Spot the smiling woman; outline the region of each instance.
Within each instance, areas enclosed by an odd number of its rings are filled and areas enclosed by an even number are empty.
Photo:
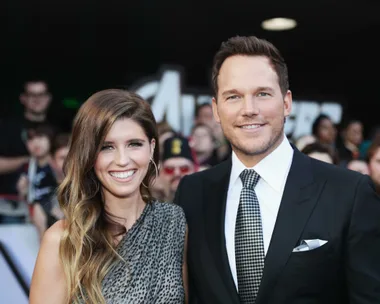
[[[99,153],[95,165],[95,173],[101,184],[102,183],[104,200],[108,202],[115,201],[117,205],[120,198],[139,196],[139,188],[149,168],[151,158],[154,152],[156,140],[155,138],[149,139],[145,133],[144,129],[132,119],[126,118],[117,120],[113,125],[108,133]]]
[[[150,192],[150,186],[158,174],[156,164],[159,158],[157,129],[155,120],[149,104],[136,94],[121,90],[106,90],[94,94],[80,108],[74,121],[72,139],[64,168],[66,176],[59,190],[58,197],[66,218],[48,230],[42,243],[33,278],[30,298],[32,303],[128,303],[132,302],[165,303],[184,303],[186,287],[182,280],[187,277],[183,266],[185,247],[186,222],[182,209],[172,204],[156,202]]]

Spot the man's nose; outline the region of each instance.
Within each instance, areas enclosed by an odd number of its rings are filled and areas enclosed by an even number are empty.
[[[243,115],[250,116],[259,114],[260,110],[259,112],[258,104],[254,97],[252,96],[245,96],[243,102],[242,109]]]

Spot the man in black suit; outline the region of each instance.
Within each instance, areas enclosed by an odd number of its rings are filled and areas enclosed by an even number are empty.
[[[233,304],[244,303],[269,304],[296,303],[345,304],[370,304],[380,303],[380,201],[368,177],[312,159],[292,147],[284,134],[284,121],[291,112],[292,96],[289,90],[287,67],[280,53],[270,42],[254,37],[233,37],[223,44],[215,57],[212,77],[215,94],[212,102],[214,117],[221,124],[224,134],[232,146],[233,152],[229,160],[208,170],[184,177],[177,190],[175,202],[183,207],[188,221],[188,250],[187,255],[191,301],[200,304]]]

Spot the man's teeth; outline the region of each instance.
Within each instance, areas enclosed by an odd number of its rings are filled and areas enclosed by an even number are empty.
[[[246,126],[242,126],[242,128],[249,129],[253,129],[258,128],[262,125],[244,125]]]
[[[127,178],[131,176],[135,173],[135,170],[129,170],[131,171],[117,172],[110,172],[110,176],[111,175],[117,178]]]

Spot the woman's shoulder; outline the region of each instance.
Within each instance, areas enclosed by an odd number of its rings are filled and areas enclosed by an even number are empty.
[[[66,226],[66,221],[64,220],[59,220],[46,230],[43,236],[43,242],[47,243],[50,246],[59,246],[61,240],[65,230]]]
[[[184,218],[185,216],[184,212],[181,206],[168,202],[155,201],[152,203],[154,208],[155,212],[165,217],[172,216],[176,217],[177,218]]]
[[[187,226],[186,221],[185,215],[183,209],[179,206],[173,203],[167,202],[161,202],[157,201],[153,203],[154,216],[157,227],[160,232],[161,237],[170,240],[177,239],[183,241],[185,236]],[[181,242],[178,243],[181,244]]]
[[[168,202],[164,202],[156,201],[152,203],[155,216],[155,217],[159,219],[162,224],[163,224],[167,223],[169,227],[170,226],[183,227],[181,226],[186,227],[186,221],[185,214],[181,206],[179,206],[173,203]]]

